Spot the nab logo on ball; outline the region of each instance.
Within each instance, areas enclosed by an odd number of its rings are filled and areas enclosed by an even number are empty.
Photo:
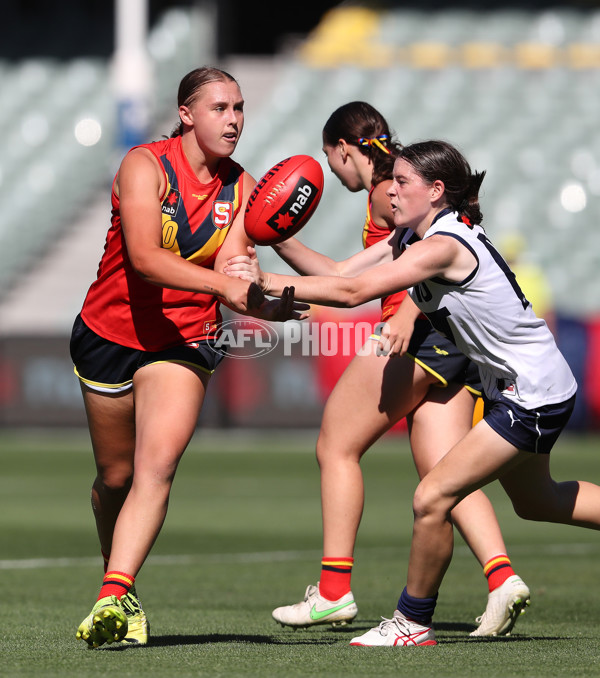
[[[312,156],[296,155],[279,162],[266,172],[257,183],[248,201],[245,214],[244,224],[247,235],[258,245],[272,245],[283,241],[297,233],[307,222],[315,210],[321,198],[324,182],[323,171],[320,164]]]
[[[267,219],[267,223],[271,228],[282,236],[288,237],[288,231],[295,228],[298,223],[310,209],[313,202],[319,195],[318,188],[305,177],[301,177],[294,188],[292,194],[285,204],[271,217]]]

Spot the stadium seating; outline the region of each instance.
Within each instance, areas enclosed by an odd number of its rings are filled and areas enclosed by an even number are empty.
[[[49,59],[28,59],[20,63],[0,63],[0,199],[5,207],[0,213],[0,299],[25,274],[34,267],[38,257],[51,252],[55,241],[68,234],[77,217],[99,191],[107,192],[120,150],[115,148],[117,135],[115,103],[110,74],[110,64],[102,60],[84,59],[62,62]],[[191,36],[207,34],[206,22],[194,20],[195,15],[181,10],[171,10],[163,15],[150,36],[148,48],[155,67],[159,95],[152,104],[153,119],[162,119],[169,105],[173,107],[179,74],[193,68],[201,54]],[[87,119],[100,136],[91,138],[76,125]]]
[[[519,10],[476,12],[449,10],[433,12],[390,10],[380,15],[377,29],[369,13],[368,30],[341,30],[354,24],[356,8],[341,7],[326,14],[323,25],[311,35],[299,54],[311,73],[302,72],[299,62],[292,62],[263,108],[277,121],[269,145],[253,140],[253,153],[240,146],[240,161],[250,167],[264,169],[279,156],[296,152],[310,152],[320,157],[320,128],[333,108],[353,99],[365,99],[381,109],[404,142],[437,137],[452,141],[464,151],[474,168],[488,171],[481,195],[486,227],[493,240],[514,229],[523,231],[527,245],[526,255],[542,266],[550,278],[559,311],[577,316],[596,313],[600,305],[596,291],[600,254],[597,219],[600,214],[600,135],[597,124],[600,109],[600,90],[597,85],[600,68],[600,13],[565,9],[535,13]],[[364,202],[357,201],[333,179],[327,183],[322,204],[300,236],[303,241],[339,259],[360,248],[360,227],[364,214]],[[371,47],[385,63],[374,69],[369,59],[356,63]],[[276,257],[267,252],[262,255],[266,265],[281,266]]]
[[[278,75],[256,111],[247,110],[247,129],[234,156],[256,177],[282,158],[295,153],[309,153],[322,160],[321,129],[329,114],[339,105],[355,99],[368,100],[384,113],[403,142],[440,136],[460,146],[476,169],[488,170],[481,197],[486,227],[493,239],[512,229],[523,231],[530,255],[545,269],[552,282],[558,308],[575,315],[597,313],[600,306],[597,277],[600,260],[598,218],[600,214],[600,87],[600,12],[564,9],[536,12],[521,10],[458,11],[368,10],[343,5],[327,13],[321,23],[295,53],[279,57]],[[114,126],[108,64],[80,60],[71,64],[32,60],[19,64],[0,63],[0,197],[5,207],[0,214],[0,289],[9,287],[34,259],[66,230],[90,195],[105,189],[115,163]],[[155,65],[157,92],[153,113],[155,122],[173,118],[172,105],[179,76],[191,67],[210,60],[210,25],[181,10],[170,10],[153,29],[148,46]],[[350,195],[328,171],[322,204],[300,236],[305,243],[340,259],[359,249],[365,195]],[[88,148],[74,141],[73,126],[79,116],[97,117],[104,131],[100,142]],[[282,268],[282,263],[265,247],[264,265]],[[197,44],[206,44],[206,53],[197,53]],[[235,73],[244,88],[244,70]]]

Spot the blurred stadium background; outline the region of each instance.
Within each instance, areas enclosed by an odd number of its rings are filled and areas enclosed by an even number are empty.
[[[308,153],[323,161],[326,179],[323,201],[299,239],[339,260],[360,249],[366,194],[350,195],[328,171],[321,150],[321,129],[329,114],[339,105],[355,99],[368,100],[385,114],[403,142],[439,136],[459,145],[476,169],[487,169],[482,201],[487,233],[510,257],[519,254],[527,279],[540,273],[549,286],[551,299],[536,296],[545,283],[540,277],[527,292],[553,324],[559,343],[580,383],[580,396],[571,429],[598,430],[600,418],[600,208],[600,2],[502,2],[472,3],[418,2],[310,2],[273,12],[268,4],[228,0],[185,2],[146,0],[87,1],[13,1],[3,11],[5,35],[0,45],[0,284],[0,427],[82,426],[86,419],[68,353],[70,327],[96,271],[110,217],[110,183],[124,150],[137,142],[168,136],[177,119],[176,92],[180,77],[196,66],[213,63],[237,77],[246,100],[246,128],[234,157],[257,178],[276,161],[295,153]],[[347,360],[341,356],[284,356],[278,349],[257,360],[227,360],[217,373],[200,427],[315,427],[319,422],[324,400]],[[319,320],[376,320],[378,308],[373,304],[358,311],[314,311]],[[287,270],[267,247],[258,252],[266,269]]]

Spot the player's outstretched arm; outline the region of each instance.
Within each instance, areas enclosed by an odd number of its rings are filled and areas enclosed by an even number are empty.
[[[293,237],[272,246],[279,256],[294,270],[301,275],[338,275],[337,269],[338,262],[325,255],[314,250],[308,247]]]
[[[287,256],[282,258],[302,275],[352,277],[396,258],[396,235],[392,235],[390,238],[360,252],[341,262],[337,262],[305,246],[293,238],[283,242],[275,247],[283,249],[288,246],[286,252],[294,252],[294,256],[288,260]],[[248,256],[241,255],[229,258],[223,270],[227,275],[234,276],[257,284],[264,290],[263,279],[255,247],[248,247]],[[304,253],[306,257],[306,263],[299,263]]]
[[[289,239],[273,246],[280,257],[297,272],[302,275],[318,275],[325,276],[335,275],[349,277],[360,273],[372,267],[391,260],[394,255],[394,235],[374,246],[360,251],[348,258],[340,261],[336,261],[327,256],[309,248],[294,238]]]
[[[301,301],[339,307],[354,307],[374,299],[409,288],[433,276],[442,275],[452,269],[455,247],[453,238],[445,238],[447,244],[431,238],[428,242],[423,241],[416,243],[397,260],[374,267],[357,276],[351,277],[314,276],[298,277],[262,272],[262,290],[273,296],[279,296],[285,287],[294,286],[296,298]]]

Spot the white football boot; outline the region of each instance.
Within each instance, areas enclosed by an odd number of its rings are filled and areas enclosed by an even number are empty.
[[[486,609],[482,616],[475,619],[479,624],[478,628],[469,634],[474,637],[509,635],[520,615],[524,613],[526,608],[530,603],[530,591],[520,577],[513,575],[507,579],[504,583],[489,594]]]
[[[331,624],[335,626],[342,626],[348,624],[357,616],[358,609],[351,591],[335,601],[330,601],[320,595],[318,585],[308,585],[303,601],[295,604],[276,608],[272,613],[273,618],[283,626],[287,626],[305,628],[309,626],[323,624]]]
[[[370,630],[364,634],[354,638],[350,641],[350,645],[355,646],[378,647],[384,646],[395,647],[408,647],[437,645],[433,628],[408,619],[398,610],[395,610],[392,620],[384,618],[379,626]]]

